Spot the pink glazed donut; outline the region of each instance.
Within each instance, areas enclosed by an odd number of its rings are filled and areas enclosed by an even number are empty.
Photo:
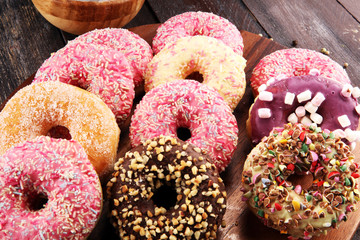
[[[311,70],[315,69],[319,71],[321,76],[336,80],[341,83],[351,83],[351,82],[345,70],[336,62],[329,57],[319,52],[307,49],[295,48],[288,49],[282,49],[274,52],[262,58],[253,70],[252,75],[250,80],[253,91],[256,97],[258,94],[258,88],[272,78],[275,78],[280,75],[284,77],[288,77],[304,75],[309,75]]]
[[[73,41],[77,42],[81,42],[89,44],[97,44],[106,46],[121,52],[127,59],[130,64],[131,70],[133,74],[133,79],[135,87],[142,85],[144,81],[143,76],[146,66],[153,56],[153,52],[151,46],[143,39],[138,35],[126,29],[118,28],[108,28],[102,29],[94,30],[79,36]]]
[[[133,79],[129,63],[122,53],[105,46],[88,44],[81,42],[71,42],[55,53],[48,59],[44,62],[35,75],[33,82],[54,81],[58,81],[80,87],[100,97],[115,115],[117,123],[121,124],[126,120],[130,113],[135,95]]]
[[[141,101],[137,106],[131,120],[130,131],[131,146],[135,147],[144,141],[161,135],[175,137],[177,136],[181,139],[193,144],[201,149],[205,150],[213,160],[219,171],[223,171],[230,161],[237,144],[238,136],[238,129],[236,119],[229,107],[218,93],[205,85],[193,80],[177,80],[172,82],[163,84],[153,89],[145,95]],[[178,132],[180,129],[189,131],[187,139],[180,137]]]
[[[24,142],[13,147],[0,157],[0,239],[32,239],[36,240],[49,239],[85,239],[91,232],[97,223],[102,207],[102,192],[99,179],[84,150],[77,142],[41,136],[30,141]]]
[[[178,39],[182,37],[201,35],[212,37],[222,41],[234,50],[237,54],[242,55],[244,46],[243,43],[243,39],[240,32],[237,27],[226,19],[212,13],[197,11],[199,12],[187,12],[174,16],[169,19],[158,28],[155,36],[153,39],[153,48],[155,55],[164,48],[166,44],[175,42]]]

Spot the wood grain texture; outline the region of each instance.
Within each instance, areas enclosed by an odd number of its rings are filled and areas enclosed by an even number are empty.
[[[339,3],[344,7],[345,7],[348,12],[359,22],[360,22],[360,1],[356,0],[338,0]]]
[[[298,47],[306,48],[318,51],[323,47],[330,51],[330,57],[343,66],[345,62],[349,64],[347,71],[354,84],[360,85],[360,65],[359,61],[360,57],[360,30],[359,23],[347,11],[344,7],[335,0],[322,1],[310,0],[306,1],[290,0],[279,0],[274,3],[273,1],[261,0],[243,0],[246,5],[266,31],[275,41],[290,48],[293,40],[298,41]]]
[[[171,17],[178,14],[189,11],[198,11],[211,12],[220,16],[227,18],[231,22],[237,26],[240,30],[244,30],[255,33],[262,34],[265,38],[267,35],[263,28],[258,24],[256,20],[249,12],[246,6],[241,1],[237,0],[225,0],[227,1],[219,0],[199,0],[195,1],[187,0],[173,0],[169,1],[159,0],[148,0],[148,1],[158,18],[160,22],[164,22]]]
[[[35,9],[30,0],[15,1],[11,0],[3,0],[1,4],[0,13],[0,34],[1,38],[0,45],[0,101],[1,104],[9,95],[18,86],[42,64],[43,60],[49,57],[50,53],[63,46],[64,44],[59,31],[48,23]]]

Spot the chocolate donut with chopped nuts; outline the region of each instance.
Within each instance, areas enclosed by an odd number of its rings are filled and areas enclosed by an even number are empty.
[[[156,138],[149,140],[127,152],[124,157],[118,160],[115,165],[111,180],[107,183],[107,195],[110,200],[112,221],[121,239],[216,239],[217,230],[220,225],[226,209],[226,194],[223,182],[219,175],[215,166],[205,154],[198,147],[175,138],[161,136]]]
[[[334,133],[317,127],[298,124],[293,125],[289,123],[282,128],[276,128],[252,150],[245,162],[242,178],[244,195],[243,199],[247,201],[250,208],[267,226],[278,230],[283,234],[288,234],[295,238],[309,239],[326,233],[333,228],[337,228],[340,223],[347,220],[349,213],[355,210],[356,203],[360,200],[359,187],[357,181],[359,177],[358,166],[354,160],[355,156],[350,150],[349,146],[336,137]],[[310,188],[304,188],[300,185],[293,185],[289,177],[294,174],[305,174],[313,177]]]

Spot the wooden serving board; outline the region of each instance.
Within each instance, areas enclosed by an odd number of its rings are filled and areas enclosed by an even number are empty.
[[[276,240],[287,239],[287,235],[283,235],[278,232],[263,225],[260,221],[248,208],[245,202],[241,201],[241,176],[244,163],[248,154],[253,147],[250,140],[247,136],[245,123],[248,117],[248,110],[254,100],[253,94],[249,84],[249,80],[253,69],[261,58],[277,50],[285,48],[284,46],[255,34],[245,31],[241,31],[244,41],[244,57],[247,61],[247,66],[245,70],[247,78],[247,88],[244,96],[234,112],[239,128],[239,142],[231,163],[221,175],[225,183],[228,197],[226,213],[224,219],[226,223],[226,227],[220,227],[218,234],[218,239],[245,240],[259,239]],[[347,221],[342,223],[339,228],[331,231],[325,236],[312,239],[319,240],[350,240],[358,227],[360,220],[360,210],[351,214]],[[103,211],[100,219],[96,227],[88,239],[119,239],[109,221],[109,209],[107,200],[105,198]],[[121,127],[121,132],[118,156],[123,156],[130,148],[129,131],[130,117],[126,124]],[[129,30],[138,34],[150,44],[159,24],[153,24],[136,27]],[[21,88],[31,83],[34,74],[15,90],[13,94]],[[134,105],[139,102],[143,94],[143,90],[139,90]],[[359,151],[359,147],[355,151],[356,157],[360,156]],[[4,106],[6,101],[0,107],[0,111]],[[107,182],[103,182],[103,187]]]

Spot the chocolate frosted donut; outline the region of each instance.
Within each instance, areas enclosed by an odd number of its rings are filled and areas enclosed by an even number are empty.
[[[339,129],[343,130],[347,129],[356,130],[359,122],[358,103],[354,97],[346,93],[348,85],[343,85],[333,80],[320,76],[306,75],[304,76],[297,76],[275,81],[267,87],[265,91],[261,92],[250,109],[249,118],[247,121],[247,130],[252,139],[253,143],[258,143],[263,137],[268,135],[273,128],[280,126],[288,122],[294,123],[299,122],[307,125],[315,123],[324,129],[328,129],[333,131]]]
[[[112,217],[113,223],[121,239],[216,239],[216,233],[226,209],[226,194],[224,184],[219,176],[215,166],[201,150],[193,145],[174,138],[161,136],[150,140],[126,153],[115,165],[115,171],[112,178],[107,185],[107,195],[111,199]]]

